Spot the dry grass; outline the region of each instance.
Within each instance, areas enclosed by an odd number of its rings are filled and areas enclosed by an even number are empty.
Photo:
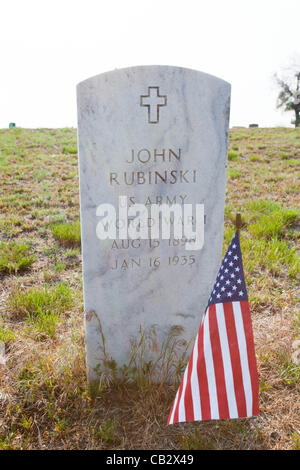
[[[76,144],[76,129],[48,130],[25,130],[17,129],[0,130],[0,160],[1,184],[0,241],[7,245],[13,240],[30,247],[31,263],[23,273],[15,269],[0,272],[0,340],[5,343],[5,364],[0,365],[0,449],[292,449],[299,449],[300,416],[299,409],[299,370],[291,363],[292,343],[300,335],[300,320],[297,299],[299,288],[299,257],[297,251],[300,226],[299,217],[294,209],[299,206],[299,181],[300,129],[232,129],[230,135],[230,156],[227,185],[224,247],[232,236],[232,221],[238,209],[242,212],[244,224],[242,234],[245,268],[252,313],[260,380],[260,416],[252,419],[182,424],[165,426],[177,385],[144,386],[127,383],[115,383],[93,395],[88,391],[85,375],[81,266],[77,222],[79,213]],[[43,335],[28,319],[22,296],[33,289],[38,292],[34,297],[34,319],[49,305],[42,295],[58,285],[68,286],[73,300],[58,309],[59,316],[50,334],[43,330]],[[70,236],[69,227],[77,227]]]

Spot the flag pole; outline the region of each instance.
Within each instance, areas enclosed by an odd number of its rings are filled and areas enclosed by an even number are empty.
[[[242,222],[241,213],[238,212],[236,215],[236,222],[235,220],[236,230],[237,228],[239,239],[240,237],[240,231],[242,226]]]

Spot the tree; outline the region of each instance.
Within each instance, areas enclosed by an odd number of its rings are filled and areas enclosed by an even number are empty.
[[[294,111],[295,115],[295,120],[291,120],[294,125],[295,123],[295,127],[300,127],[300,71],[295,73],[296,82],[296,86],[292,83],[290,79],[282,79],[275,75],[275,78],[279,87],[280,87],[280,91],[277,100],[277,107],[282,108],[286,111]]]

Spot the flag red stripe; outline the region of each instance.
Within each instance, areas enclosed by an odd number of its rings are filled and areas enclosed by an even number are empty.
[[[216,315],[216,308],[214,304],[209,307],[209,322],[211,342],[211,346],[213,358],[215,375],[217,394],[218,399],[219,417],[221,419],[225,419],[230,417],[229,412],[225,379],[224,368],[221,347],[220,339]]]
[[[191,387],[191,376],[193,365],[193,349],[192,352],[188,366],[187,384],[186,385],[184,400],[185,413],[186,421],[194,421],[194,414],[193,401]]]
[[[240,301],[243,319],[246,341],[247,347],[248,361],[251,381],[253,401],[253,415],[259,414],[259,384],[258,377],[256,360],[253,333],[251,317],[249,305],[248,301]]]
[[[233,311],[233,307],[231,302],[224,302],[223,305],[229,347],[232,367],[233,376],[235,393],[238,412],[238,417],[246,417],[247,415],[245,392],[244,390],[242,372],[241,366],[240,355]]]
[[[197,371],[199,386],[200,397],[201,409],[202,420],[210,420],[211,418],[210,402],[208,384],[206,370],[204,354],[203,329],[204,320],[202,322],[199,329],[198,340],[198,350],[197,367]],[[207,313],[205,311],[205,316]]]

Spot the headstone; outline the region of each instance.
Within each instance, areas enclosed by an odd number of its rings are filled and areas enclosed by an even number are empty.
[[[130,362],[132,344],[142,331],[156,331],[148,353],[151,358],[157,357],[171,330],[179,332],[179,346],[183,349],[194,339],[221,261],[224,213],[230,98],[230,84],[215,77],[198,71],[170,66],[140,66],[104,73],[81,82],[77,87],[81,217],[82,236],[86,346],[88,377],[90,381],[96,380],[107,363],[113,361],[120,367]],[[152,204],[180,204],[204,204],[205,222],[203,249],[187,250],[184,236],[181,241],[172,236],[168,239],[99,239],[97,228],[100,221],[98,207],[102,204],[113,204],[118,214],[119,196],[126,197],[129,208],[142,203],[148,208]]]

